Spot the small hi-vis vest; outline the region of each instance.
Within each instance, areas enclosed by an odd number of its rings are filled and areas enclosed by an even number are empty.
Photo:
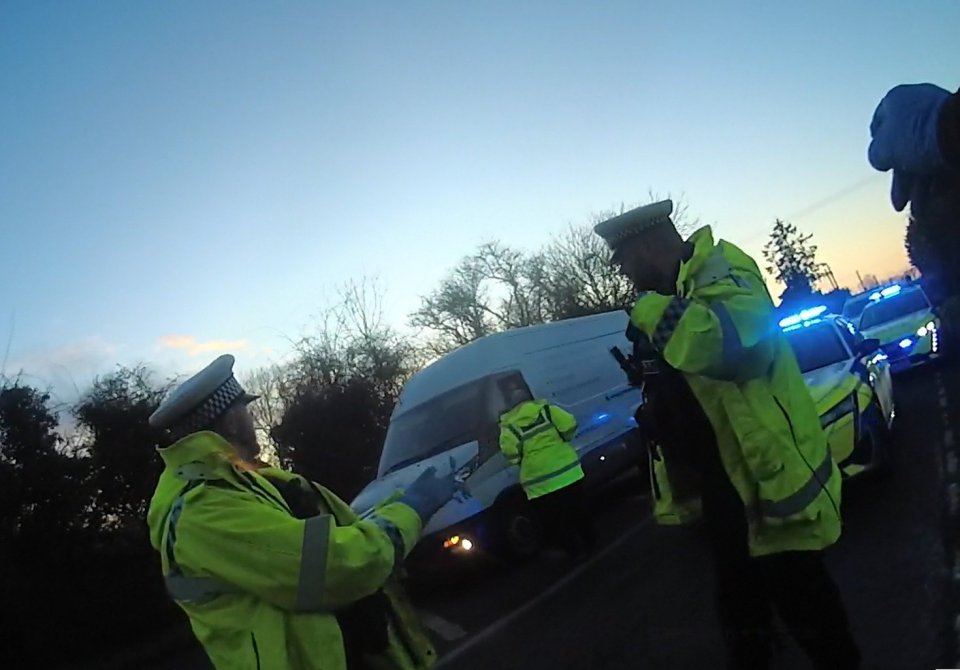
[[[558,407],[541,400],[531,400],[522,403],[504,413],[500,419],[500,448],[510,465],[520,465],[520,483],[529,500],[560,490],[584,478],[578,454],[570,442],[576,432],[577,424],[573,415]]]

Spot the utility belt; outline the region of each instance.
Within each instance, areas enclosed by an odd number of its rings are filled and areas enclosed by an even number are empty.
[[[666,363],[660,353],[654,349],[646,335],[632,326],[626,334],[634,345],[629,359],[611,351],[627,374],[631,384],[643,387],[644,401],[637,410],[636,420],[646,436],[651,462],[663,459],[674,498],[681,502],[699,497],[702,488],[705,470],[719,460],[719,452],[715,434],[707,416],[684,374]]]
[[[374,655],[384,653],[389,648],[389,610],[392,604],[382,589],[332,613],[337,620],[343,639],[348,670],[360,670],[364,667],[363,660],[364,654]],[[326,513],[332,513],[332,509],[328,511],[321,495],[312,489],[308,490],[300,486],[297,480],[283,480],[273,477],[262,475],[276,487],[295,518],[305,519]]]

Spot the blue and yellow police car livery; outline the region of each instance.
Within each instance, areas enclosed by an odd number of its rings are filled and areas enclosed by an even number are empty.
[[[889,432],[895,415],[892,388],[890,359],[878,348],[878,342],[863,335],[847,318],[827,313],[826,306],[820,306],[786,317],[779,323],[795,353],[806,383],[813,397],[834,457],[844,476],[849,477],[884,466],[889,455],[890,441]]]
[[[942,354],[942,340],[941,323],[922,287],[918,285],[894,285],[872,293],[869,297],[871,303],[864,309],[860,319],[860,327],[865,337],[878,339],[883,351],[888,357],[893,371],[898,372],[927,362],[937,358]]]

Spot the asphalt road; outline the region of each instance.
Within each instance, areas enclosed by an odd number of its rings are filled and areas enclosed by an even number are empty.
[[[705,543],[697,529],[660,528],[649,522],[647,502],[636,480],[627,479],[611,487],[595,500],[603,548],[589,563],[571,567],[561,556],[548,554],[524,566],[493,566],[476,572],[469,579],[416,593],[414,597],[435,637],[443,666],[460,670],[533,670],[658,668],[663,670],[720,667],[722,644],[712,607],[712,576]],[[944,532],[943,445],[952,439],[953,426],[960,426],[960,371],[940,366],[915,370],[895,379],[897,407],[894,467],[887,477],[848,482],[843,495],[844,535],[826,554],[829,567],[840,587],[868,670],[908,670],[943,667],[944,652],[957,644],[947,618],[951,613]],[[777,669],[809,668],[807,662],[785,634],[785,645],[776,658]],[[191,670],[208,667],[196,651],[157,667]]]

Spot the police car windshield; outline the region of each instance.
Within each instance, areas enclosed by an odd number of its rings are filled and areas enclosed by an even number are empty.
[[[861,319],[860,328],[864,330],[908,315],[917,312],[929,309],[930,305],[924,293],[920,290],[911,290],[878,301],[874,304],[869,305],[864,311]]]
[[[850,354],[840,338],[834,325],[830,322],[826,321],[786,332],[787,339],[794,351],[801,370],[804,373],[838,363],[849,358]]]
[[[437,396],[414,408],[391,419],[381,458],[378,476],[382,476],[447,450],[478,439],[486,421],[484,409],[484,380],[477,380]]]

